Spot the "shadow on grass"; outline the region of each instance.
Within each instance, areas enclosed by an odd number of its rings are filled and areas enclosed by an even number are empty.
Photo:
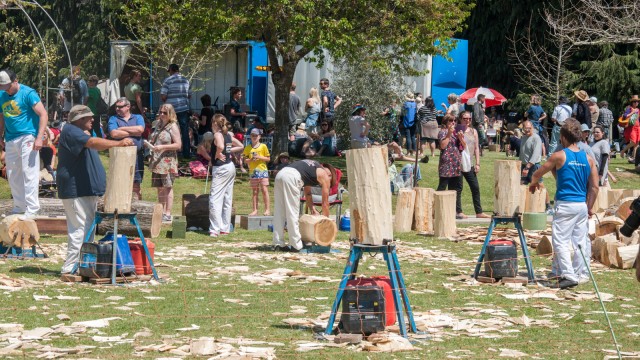
[[[22,266],[24,267],[19,267],[9,270],[10,273],[23,274],[46,275],[57,277],[61,276],[59,270],[52,270],[47,268],[31,266]]]

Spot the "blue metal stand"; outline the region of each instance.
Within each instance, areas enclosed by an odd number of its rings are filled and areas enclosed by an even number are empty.
[[[28,248],[14,247],[6,247],[0,243],[0,252],[2,258],[48,258],[47,254],[42,251],[42,253],[38,253],[35,245]]]
[[[526,241],[526,238],[523,231],[521,221],[519,216],[507,217],[493,216],[483,245],[474,271],[473,277],[477,279],[481,268],[486,251],[487,246],[491,239],[493,231],[497,224],[506,224],[513,223],[518,233],[521,246],[527,270],[527,274],[529,282],[533,282],[535,280],[533,268],[530,257]]]
[[[395,249],[395,244],[390,242],[385,245],[371,245],[357,244],[352,239],[350,254],[332,308],[330,317],[325,332],[328,336],[332,333],[337,311],[343,297],[347,282],[354,279],[360,259],[364,253],[382,253],[387,266],[394,296],[394,302],[396,313],[401,335],[406,338],[407,336],[407,331],[403,315],[403,304],[408,317],[410,327],[412,332],[417,333],[417,330],[402,274]]]
[[[114,240],[112,248],[113,249],[112,280],[111,284],[115,286],[116,282],[115,278],[116,272],[116,264],[117,242],[118,235],[117,230],[117,224],[119,219],[128,219],[130,223],[136,227],[139,237],[140,238],[148,261],[151,267],[154,279],[159,280],[156,270],[141,229],[137,220],[137,213],[118,213],[117,211],[113,213],[99,212],[95,212],[95,217],[91,227],[86,236],[83,242],[89,242],[91,236],[94,232],[96,227],[105,219],[114,219]]]

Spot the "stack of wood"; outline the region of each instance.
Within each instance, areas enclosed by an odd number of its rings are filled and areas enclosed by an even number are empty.
[[[609,189],[608,192],[609,207],[603,212],[599,214],[600,221],[596,221],[595,229],[592,229],[590,236],[592,240],[592,258],[600,262],[605,266],[623,269],[629,269],[633,267],[639,252],[640,246],[640,233],[637,229],[630,238],[620,234],[620,229],[630,214],[630,205],[636,197],[637,190],[613,190]],[[632,195],[628,197],[624,196]]]

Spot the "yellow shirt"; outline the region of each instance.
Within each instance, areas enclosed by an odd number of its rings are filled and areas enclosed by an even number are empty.
[[[251,178],[268,178],[268,173],[267,162],[263,160],[259,160],[257,161],[248,161],[249,167],[249,173]],[[251,145],[247,145],[244,150],[243,154],[247,159],[251,159],[255,152],[257,156],[266,157],[270,157],[269,151],[266,145],[261,143],[255,148]]]

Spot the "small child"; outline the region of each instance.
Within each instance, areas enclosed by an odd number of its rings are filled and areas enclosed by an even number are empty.
[[[368,135],[370,129],[370,125],[365,118],[366,108],[360,104],[356,104],[353,109],[351,117],[349,121],[349,125],[351,136],[351,149],[357,149],[366,148],[370,147]]]
[[[252,196],[253,210],[248,216],[256,216],[258,212],[258,193],[262,190],[265,207],[264,216],[270,216],[270,205],[268,189],[269,181],[267,162],[270,161],[270,152],[265,144],[260,143],[260,129],[252,129],[250,133],[251,140],[251,144],[246,146],[243,153],[249,168],[250,180],[250,185],[253,191]]]

